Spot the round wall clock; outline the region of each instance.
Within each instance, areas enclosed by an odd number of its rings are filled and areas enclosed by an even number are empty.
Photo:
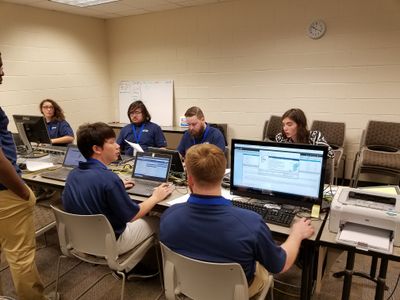
[[[314,39],[318,39],[322,37],[325,34],[326,30],[326,25],[324,21],[322,20],[314,20],[309,26],[307,31],[307,35],[311,38]]]

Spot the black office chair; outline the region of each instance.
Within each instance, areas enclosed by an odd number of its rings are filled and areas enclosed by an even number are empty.
[[[227,162],[227,168],[228,168],[230,164],[229,157],[229,151],[230,153],[228,146],[227,138],[227,134],[226,134],[224,126],[220,124],[216,123],[208,123],[209,126],[219,129],[223,135],[225,144],[225,148],[224,152]],[[225,125],[226,127],[226,124]]]

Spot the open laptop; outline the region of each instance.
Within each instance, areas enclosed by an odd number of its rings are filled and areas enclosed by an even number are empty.
[[[135,184],[133,188],[126,190],[130,194],[148,197],[152,195],[154,188],[158,186],[163,182],[167,182],[170,168],[171,164],[171,156],[169,155],[152,153],[148,152],[137,152],[132,174]]]
[[[180,155],[178,151],[177,150],[165,149],[158,148],[152,147],[148,147],[147,151],[150,152],[162,154],[171,155],[172,157],[170,172],[179,174],[184,173],[184,169]]]
[[[72,169],[78,166],[80,161],[86,161],[86,160],[80,152],[77,146],[75,145],[69,145],[65,154],[63,163],[62,167],[56,170],[48,172],[41,173],[41,177],[56,180],[62,181],[66,181],[67,177]]]

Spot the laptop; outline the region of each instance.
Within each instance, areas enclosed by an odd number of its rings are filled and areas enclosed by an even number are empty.
[[[124,155],[119,154],[117,160],[111,163],[111,164],[116,165],[123,165],[135,159],[135,157],[134,156]]]
[[[158,148],[152,147],[148,147],[147,151],[155,153],[170,155],[172,156],[171,166],[170,171],[172,173],[177,173],[179,174],[184,173],[184,169],[182,161],[179,153],[177,150],[165,149]]]
[[[62,167],[54,171],[47,172],[41,173],[41,177],[56,180],[62,181],[66,181],[67,178],[71,170],[78,166],[81,161],[85,162],[86,160],[80,152],[77,146],[75,145],[69,145],[66,152],[62,166]]]
[[[167,182],[172,159],[170,155],[152,153],[148,152],[137,152],[132,174],[135,184],[132,188],[127,190],[128,194],[143,196],[148,197],[152,195],[154,189],[162,183]]]

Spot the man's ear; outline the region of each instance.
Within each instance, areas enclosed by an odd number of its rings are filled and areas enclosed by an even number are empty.
[[[95,155],[96,154],[101,154],[102,150],[103,150],[102,147],[95,145],[94,146],[93,144],[92,149]]]

